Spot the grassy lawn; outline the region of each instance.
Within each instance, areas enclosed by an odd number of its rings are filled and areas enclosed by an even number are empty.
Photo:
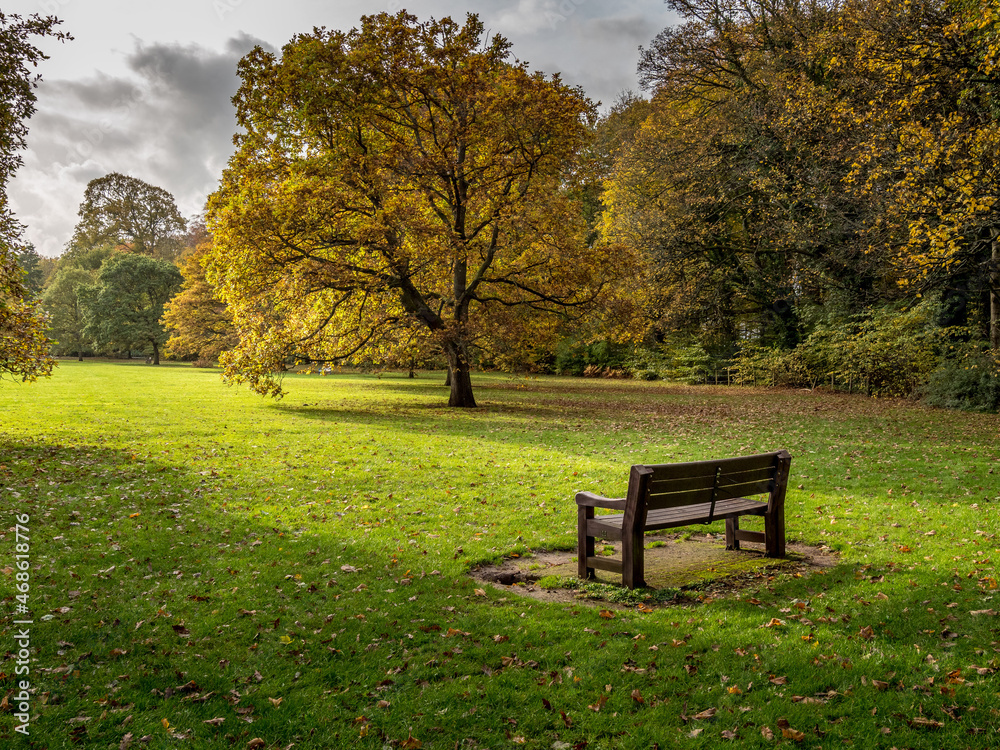
[[[0,665],[0,742],[4,747],[183,748],[604,748],[739,747],[983,748],[1000,746],[997,671],[1000,665],[1000,538],[1000,419],[832,394],[674,387],[640,382],[476,376],[477,411],[448,410],[442,376],[288,376],[285,399],[276,403],[221,384],[217,372],[182,366],[65,362],[49,380],[31,386],[0,382],[0,487],[4,506],[0,550],[4,663]],[[582,603],[549,605],[476,584],[464,575],[473,564],[535,549],[567,549],[575,545],[575,491],[624,494],[630,463],[691,460],[783,448],[794,455],[786,515],[789,539],[837,549],[842,562],[821,575],[779,574],[727,596],[672,606],[605,610]],[[17,663],[16,516],[29,516],[30,736],[17,733]]]

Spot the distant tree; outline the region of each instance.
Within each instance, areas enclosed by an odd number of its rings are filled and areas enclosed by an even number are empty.
[[[91,247],[78,247],[71,244],[68,249],[57,259],[56,270],[61,270],[65,268],[77,268],[95,272],[99,270],[104,262],[116,252],[115,245],[99,245]]]
[[[60,40],[70,39],[69,35],[56,30],[59,20],[52,16],[42,17],[35,15],[25,18],[0,12],[0,376],[8,374],[29,382],[50,374],[54,363],[49,353],[49,345],[44,333],[45,321],[25,284],[24,273],[18,262],[18,256],[23,246],[21,239],[23,229],[10,212],[7,194],[8,182],[22,162],[20,151],[25,147],[28,120],[34,112],[36,99],[33,89],[38,79],[30,70],[48,57],[32,43],[33,38],[51,37]]]
[[[74,248],[87,249],[103,245],[127,245],[133,252],[173,261],[183,247],[182,236],[187,226],[177,207],[173,196],[167,191],[131,176],[112,173],[89,182],[78,212],[79,218],[71,244]]]
[[[42,265],[42,260],[32,244],[26,244],[18,254],[18,263],[24,274],[24,283],[25,289],[31,298],[37,298],[41,293],[44,285],[45,275]]]
[[[161,323],[165,304],[181,286],[182,278],[178,269],[170,262],[129,253],[120,253],[112,256],[102,266],[94,284],[81,288],[87,323],[83,334],[94,340],[98,346],[117,351],[129,351],[150,346],[153,352],[153,364],[159,364],[160,349],[167,340],[167,333]]]
[[[217,361],[221,352],[232,348],[238,343],[232,318],[227,306],[217,298],[214,288],[207,282],[202,262],[212,249],[210,239],[198,245],[194,252],[184,257],[179,264],[184,279],[183,287],[165,306],[163,321],[172,334],[166,345],[166,353],[179,357],[195,357],[196,364],[209,365]]]
[[[361,28],[347,32],[320,30],[287,43],[280,59],[258,47],[239,63],[242,86],[235,99],[239,124],[244,129],[218,191],[210,199],[209,223],[216,243],[207,263],[208,276],[233,313],[241,344],[223,357],[229,378],[246,380],[260,393],[281,393],[271,374],[290,356],[333,361],[355,356],[383,362],[391,349],[409,346],[411,327],[421,326],[446,355],[451,373],[450,406],[475,407],[470,374],[473,350],[490,335],[503,336],[495,321],[531,326],[550,315],[569,315],[594,303],[607,289],[608,280],[629,270],[629,258],[611,256],[588,245],[579,203],[566,190],[589,134],[594,107],[579,91],[510,60],[510,45],[503,37],[485,38],[483,24],[472,14],[463,27],[449,18],[423,23],[405,12],[363,17]],[[541,344],[545,327],[519,339]],[[503,311],[515,306],[532,313],[508,317]]]
[[[55,352],[76,353],[79,360],[83,360],[83,353],[88,347],[85,331],[87,322],[86,313],[81,295],[81,290],[94,282],[96,273],[77,267],[68,266],[57,271],[44,291],[41,302],[43,308],[48,315],[49,332],[54,341]]]

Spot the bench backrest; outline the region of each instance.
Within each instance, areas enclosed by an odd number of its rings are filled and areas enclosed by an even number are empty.
[[[708,521],[712,520],[716,502],[726,499],[768,494],[769,512],[773,513],[783,504],[791,457],[786,450],[776,452],[731,458],[683,463],[651,465],[635,465],[631,467],[624,522],[627,528],[633,523],[644,524],[647,511],[658,509],[709,503]]]

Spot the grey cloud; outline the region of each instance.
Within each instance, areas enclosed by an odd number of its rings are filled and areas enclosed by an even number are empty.
[[[247,35],[230,38],[221,52],[194,45],[136,43],[134,50],[125,57],[128,75],[117,77],[100,74],[82,80],[45,82],[39,92],[38,112],[32,121],[24,169],[12,185],[11,200],[18,217],[28,226],[27,236],[45,256],[59,254],[72,234],[76,211],[88,181],[113,171],[127,173],[167,189],[174,195],[182,212],[191,217],[201,211],[232,151],[232,136],[236,128],[231,98],[238,88],[236,65],[241,56],[258,44],[269,46]]]

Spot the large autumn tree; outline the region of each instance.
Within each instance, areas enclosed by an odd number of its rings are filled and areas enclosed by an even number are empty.
[[[628,261],[589,248],[579,206],[568,197],[575,164],[587,138],[593,105],[577,90],[511,59],[509,42],[500,37],[486,38],[479,18],[470,14],[463,26],[448,18],[423,22],[402,12],[364,17],[360,28],[345,32],[320,29],[293,39],[278,57],[257,47],[239,63],[242,86],[234,99],[241,128],[236,151],[208,208],[215,243],[206,263],[209,278],[231,310],[241,344],[222,358],[230,379],[248,381],[259,393],[281,393],[272,375],[290,356],[330,362],[359,354],[380,360],[385,351],[412,345],[415,326],[446,354],[451,373],[450,406],[475,407],[470,375],[470,349],[504,333],[501,325],[532,326],[549,314],[566,314],[595,302],[614,269],[628,270]],[[512,340],[540,340],[510,330]],[[531,314],[508,314],[518,308]]]
[[[133,252],[173,261],[183,247],[182,237],[187,225],[176,205],[173,195],[166,190],[129,175],[111,173],[103,177],[93,179],[88,184],[78,212],[79,218],[69,249],[82,250],[107,245],[127,245]]]
[[[196,366],[209,366],[215,363],[222,352],[235,346],[237,342],[231,315],[226,305],[217,299],[215,291],[206,280],[203,260],[211,252],[212,244],[209,238],[180,260],[180,270],[184,280],[182,288],[165,306],[163,323],[172,334],[165,347],[169,355],[180,357],[194,357]]]
[[[941,301],[941,325],[982,325],[995,349],[1000,347],[1000,226],[995,213],[1000,181],[1000,123],[997,100],[1000,5],[996,0],[746,0],[667,0],[684,22],[660,33],[641,57],[640,76],[654,95],[651,111],[636,139],[615,164],[606,193],[605,236],[646,248],[655,262],[660,296],[653,308],[663,325],[720,330],[722,339],[739,343],[755,336],[762,343],[791,347],[817,318],[838,324],[893,300],[913,304],[930,292]]]
[[[23,228],[10,211],[7,195],[7,185],[22,162],[21,151],[26,146],[27,121],[35,111],[36,96],[33,89],[39,77],[32,70],[47,57],[34,43],[36,39],[51,37],[63,40],[71,37],[55,29],[60,22],[54,17],[8,15],[0,12],[0,376],[7,374],[29,381],[50,374],[53,364],[45,334],[45,321],[25,283],[25,274],[17,259],[24,247],[21,237]]]

